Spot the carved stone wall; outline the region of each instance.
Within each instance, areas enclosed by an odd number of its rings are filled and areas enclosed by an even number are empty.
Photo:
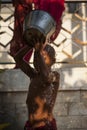
[[[56,59],[57,59],[56,63],[54,67],[58,68],[67,67],[77,67],[81,66],[85,67],[87,64],[87,28],[86,30],[87,22],[87,3],[65,3],[65,11],[62,17],[62,27],[61,31],[59,35],[56,39],[52,44],[56,50]],[[10,45],[9,42],[12,39],[14,26],[14,9],[12,5],[10,4],[1,4],[0,13],[0,68],[13,68],[14,66],[14,61],[12,57],[8,54]]]

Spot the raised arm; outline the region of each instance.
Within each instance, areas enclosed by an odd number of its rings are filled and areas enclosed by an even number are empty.
[[[35,50],[34,55],[34,65],[39,74],[41,75],[43,79],[47,79],[46,78],[49,72],[48,68],[45,63],[43,58],[40,52]]]
[[[47,78],[49,73],[49,69],[45,63],[44,59],[41,53],[45,45],[45,44],[38,43],[35,45],[34,58],[34,66],[35,68],[43,79],[43,80],[47,82]]]
[[[31,56],[32,50],[29,46],[26,45],[25,47],[18,51],[14,57],[15,60],[18,65],[23,72],[31,78],[35,76],[36,72],[29,64],[29,63],[24,60],[24,56],[28,53],[30,53]]]
[[[38,43],[35,48],[34,57],[34,65],[37,71],[38,71],[42,78],[44,82],[53,83],[59,83],[59,77],[60,77],[58,72],[52,72],[51,70],[51,66],[48,66],[45,62],[45,60],[42,54],[42,51],[44,47],[44,45]]]

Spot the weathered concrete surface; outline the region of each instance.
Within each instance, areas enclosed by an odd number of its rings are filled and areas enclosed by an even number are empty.
[[[8,70],[5,70],[0,73],[0,91],[5,91],[3,92],[8,91],[26,91],[28,89],[29,83],[29,78],[21,71],[20,70],[20,69],[15,70],[15,69],[10,70],[12,69]]]
[[[86,77],[87,69],[85,68],[73,68],[75,69],[70,69],[60,70],[61,79],[60,80],[60,87],[58,91],[58,94],[53,112],[57,122],[58,130],[87,130],[87,88],[86,81],[87,83]],[[2,130],[1,126],[5,127],[5,130],[23,130],[24,125],[28,115],[27,112],[26,100],[28,87],[29,85],[29,78],[22,72],[18,69],[16,70],[10,70],[2,71],[0,74],[0,130]],[[74,84],[77,83],[76,85]]]
[[[83,67],[81,69],[81,67],[79,68],[67,68],[61,69],[59,70],[60,76],[60,85],[59,90],[87,90],[87,68]],[[19,69],[11,69],[9,70],[5,70],[0,72],[0,91],[27,91],[29,84],[30,81],[28,77]]]

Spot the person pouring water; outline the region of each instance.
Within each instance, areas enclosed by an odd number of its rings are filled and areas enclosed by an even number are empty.
[[[28,93],[26,102],[28,110],[28,119],[26,123],[25,122],[24,130],[57,130],[56,120],[55,119],[53,114],[53,110],[55,103],[59,86],[59,82],[60,76],[58,72],[56,71],[52,71],[51,67],[55,62],[56,61],[55,56],[55,51],[53,47],[48,43],[47,42],[47,35],[42,31],[35,26],[36,27],[30,27],[30,25],[28,21],[29,26],[28,27],[30,28],[26,28],[27,23],[25,21],[24,23],[25,29],[23,33],[23,40],[25,41],[25,45],[20,49],[13,55],[14,59],[16,62],[19,68],[29,77],[30,81]],[[34,53],[33,64],[34,67],[31,67],[30,63],[29,65],[29,61],[25,60],[25,57],[28,53],[31,57],[32,53]],[[50,37],[53,38],[53,37],[52,33]],[[30,58],[29,56],[29,60]],[[29,15],[30,17],[30,14]],[[50,31],[49,32],[50,34]]]

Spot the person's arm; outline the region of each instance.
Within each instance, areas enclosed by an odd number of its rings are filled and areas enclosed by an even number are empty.
[[[58,72],[51,72],[50,70],[45,63],[45,62],[42,55],[41,54],[41,50],[43,47],[44,46],[38,43],[38,46],[37,44],[35,49],[34,56],[34,66],[38,72],[38,74],[39,72],[41,76],[45,82],[52,83],[58,83],[59,85],[59,82],[60,76]]]
[[[35,67],[38,72],[42,77],[45,81],[46,80],[49,72],[48,68],[45,63],[43,58],[39,51],[35,51],[34,53],[34,57]]]
[[[35,69],[36,69],[43,79],[44,80],[48,79],[47,78],[47,76],[49,72],[47,65],[46,65],[42,55],[41,52],[41,51],[45,45],[45,44],[38,43],[35,45],[34,58],[34,65]]]
[[[34,60],[35,64],[34,62],[35,66],[35,67],[40,74],[44,82],[51,83],[55,83],[59,84],[60,76],[61,75],[57,72],[56,71],[52,72],[51,72],[45,63],[43,58],[41,54],[40,55],[40,51],[35,51],[34,56]]]
[[[16,55],[14,56],[14,58],[16,62],[22,71],[31,78],[35,76],[36,72],[24,59],[24,57],[30,51],[30,53],[32,53],[32,49],[29,46],[26,45],[25,47],[19,50],[18,52],[16,53]],[[31,55],[31,54],[30,55]]]

